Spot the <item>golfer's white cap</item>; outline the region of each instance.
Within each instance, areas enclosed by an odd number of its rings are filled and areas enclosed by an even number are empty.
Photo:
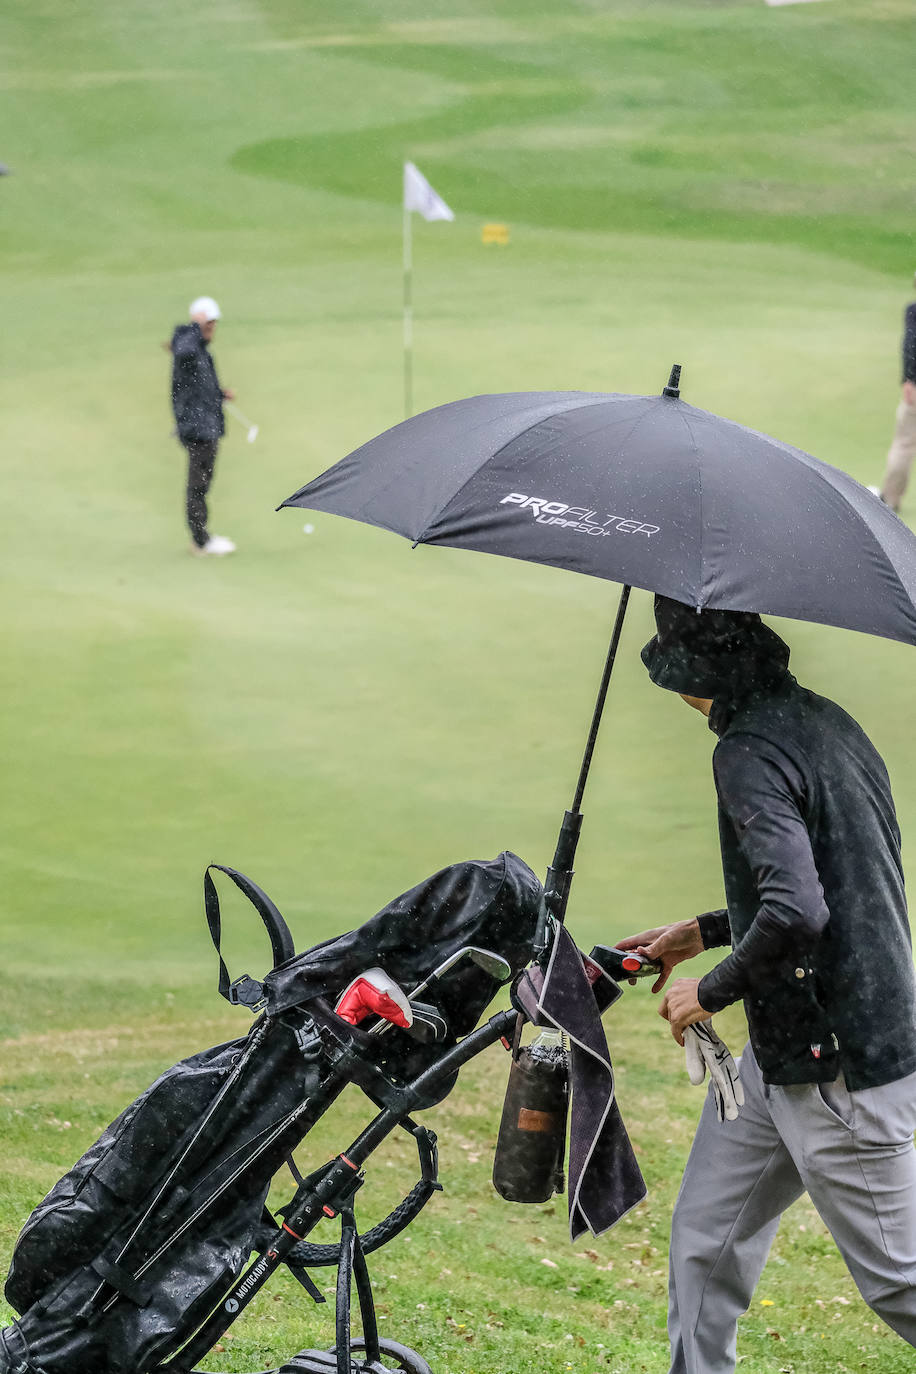
[[[189,315],[192,317],[200,313],[205,313],[207,322],[221,319],[221,312],[217,302],[212,298],[203,296],[193,300],[189,308]]]

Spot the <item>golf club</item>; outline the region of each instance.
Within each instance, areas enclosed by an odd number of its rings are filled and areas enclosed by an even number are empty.
[[[501,982],[506,981],[511,975],[511,969],[507,961],[501,956],[490,951],[471,946],[466,946],[459,949],[430,973],[427,978],[408,993],[408,999],[411,1001],[427,988],[429,984],[442,976],[461,960],[469,958],[491,976]],[[391,1027],[392,1023],[386,1020],[380,1020],[368,1030],[370,1035],[384,1035]]]
[[[247,430],[247,441],[252,444],[257,437],[259,432],[259,426],[251,422],[237,406],[232,402],[226,400],[224,407],[235,420]]]

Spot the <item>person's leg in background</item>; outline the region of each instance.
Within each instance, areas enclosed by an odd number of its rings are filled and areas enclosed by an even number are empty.
[[[671,1374],[731,1374],[736,1365],[737,1319],[747,1310],[784,1210],[802,1194],[803,1186],[796,1167],[771,1118],[760,1072],[749,1045],[742,1055],[740,1073],[746,1100],[736,1121],[718,1121],[711,1091],[705,1103],[673,1215],[669,1262],[669,1336],[671,1344]]]
[[[218,446],[216,441],[197,442],[189,441],[184,444],[188,457],[188,472],[186,496],[186,514],[194,552],[202,552],[209,541],[207,522],[208,516],[206,498],[212,481]]]
[[[880,492],[881,499],[895,511],[899,510],[908,482],[910,472],[916,453],[916,404],[909,404],[902,398],[897,408],[894,434],[887,458],[887,465]]]

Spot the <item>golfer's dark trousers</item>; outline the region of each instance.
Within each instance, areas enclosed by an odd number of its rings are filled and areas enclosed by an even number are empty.
[[[206,441],[189,441],[183,441],[188,455],[187,504],[187,521],[194,544],[198,547],[203,547],[208,542],[206,498],[213,476],[218,447],[218,440]]]

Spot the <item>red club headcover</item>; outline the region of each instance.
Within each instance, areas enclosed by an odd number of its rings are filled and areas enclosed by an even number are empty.
[[[380,968],[373,968],[356,977],[343,992],[335,1009],[338,1016],[355,1026],[370,1015],[375,1014],[399,1027],[407,1028],[412,1025],[413,1017],[408,998],[396,982]]]

